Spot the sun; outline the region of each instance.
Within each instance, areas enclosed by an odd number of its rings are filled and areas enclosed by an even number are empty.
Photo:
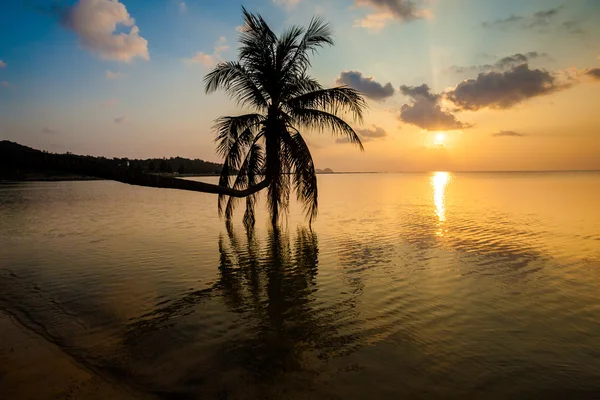
[[[435,134],[435,138],[434,142],[436,146],[444,146],[446,138],[446,134],[442,132]]]

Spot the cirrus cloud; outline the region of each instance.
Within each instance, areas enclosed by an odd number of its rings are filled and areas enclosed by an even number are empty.
[[[79,0],[76,4],[66,10],[61,17],[64,25],[75,32],[79,38],[80,45],[84,48],[104,59],[129,62],[138,57],[149,61],[148,41],[140,36],[140,31],[134,20],[129,14],[125,6],[117,0]],[[116,33],[119,26],[130,28],[128,33],[124,32]]]
[[[7,65],[3,60],[0,60],[0,68],[5,68]]]
[[[394,95],[395,91],[391,83],[389,82],[384,85],[374,80],[374,78],[365,76],[359,71],[345,71],[340,74],[336,81],[336,85],[346,85],[359,91],[367,97],[377,101],[381,101]]]
[[[115,123],[120,124],[124,124],[130,122],[130,120],[128,116],[124,115],[122,116],[116,117],[114,120]]]

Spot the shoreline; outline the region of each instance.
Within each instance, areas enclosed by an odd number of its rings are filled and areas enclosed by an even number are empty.
[[[88,181],[103,180],[102,178],[79,176],[75,176],[73,177],[45,177],[21,179],[0,179],[0,183],[13,183],[34,182],[52,182],[75,181]]]
[[[132,389],[116,382],[112,382],[79,364],[75,360],[56,345],[21,323],[16,316],[0,307],[0,398],[13,399],[30,398],[41,399],[86,399],[95,400],[110,399],[121,400],[150,399],[155,398],[141,393],[137,393]],[[30,384],[35,381],[35,385]]]
[[[23,179],[0,179],[0,184],[9,184],[29,182],[59,182],[82,181],[99,181],[107,179],[93,177],[79,176],[65,177],[55,176],[49,177],[38,177]],[[455,174],[515,174],[538,173],[598,173],[600,170],[532,170],[518,171],[443,171]],[[345,172],[317,172],[316,175],[340,175],[365,174],[369,175],[378,174],[382,175],[395,174],[427,174],[440,171],[412,171],[390,172],[373,171],[359,172]],[[155,174],[158,175],[181,178],[206,177],[219,177],[219,174],[166,174]]]
[[[107,179],[84,176],[49,176],[47,177],[35,177],[23,179],[0,179],[0,184],[20,183],[27,182],[59,182],[82,181],[88,181],[105,180]],[[179,174],[166,173],[162,174],[153,174],[170,177],[184,178],[203,177],[219,177],[219,174],[212,174],[208,173],[204,174]],[[316,175],[334,175],[357,174],[378,174],[381,172],[317,172]]]

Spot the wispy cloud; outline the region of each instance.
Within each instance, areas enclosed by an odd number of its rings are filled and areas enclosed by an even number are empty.
[[[7,65],[3,60],[0,60],[0,68],[5,68]]]
[[[12,86],[11,83],[5,80],[0,82],[0,86],[5,87],[7,88]]]
[[[430,10],[417,7],[416,1],[408,0],[354,0],[354,7],[365,8],[369,8],[375,12],[368,14],[362,19],[355,21],[354,27],[362,27],[377,32],[383,29],[388,23],[393,21],[408,22],[429,17],[432,15]]]
[[[209,68],[215,66],[219,62],[223,60],[221,54],[230,48],[227,44],[227,39],[222,35],[214,45],[213,52],[209,54],[204,52],[197,52],[193,57],[184,59],[182,61],[187,63],[204,65],[203,66]]]
[[[381,139],[385,138],[388,134],[384,129],[373,124],[371,128],[355,129],[355,131],[360,138],[363,143],[369,142],[374,140]],[[339,144],[348,143],[352,143],[347,137],[344,137],[336,139],[336,143],[341,143]]]
[[[114,119],[114,122],[118,124],[124,124],[130,122],[130,120],[128,116],[124,115],[125,116],[120,116]]]
[[[367,97],[379,101],[383,100],[394,95],[395,91],[391,83],[382,84],[376,81],[373,77],[365,76],[359,71],[345,71],[340,74],[336,81],[336,84],[341,85],[346,85],[359,91]]]
[[[557,31],[572,35],[585,34],[586,32],[583,28],[580,20],[572,20],[560,21],[559,18],[563,14],[564,6],[560,6],[550,9],[544,10],[528,15],[512,15],[492,21],[487,21],[482,23],[483,28],[494,28],[504,30],[512,30],[516,29],[527,30],[536,30],[539,32],[550,32]]]
[[[525,16],[511,14],[509,17],[502,18],[492,21],[487,21],[482,23],[482,26],[486,28],[496,28],[505,29],[514,28],[529,29],[545,27],[551,24],[563,9],[563,5],[555,8],[539,11],[533,14]]]
[[[296,7],[301,1],[302,0],[272,0],[274,4],[275,4],[288,10],[290,10]]]
[[[59,132],[57,130],[49,128],[50,127],[45,127],[42,129],[42,133],[47,134],[58,134]]]
[[[186,2],[182,1],[178,3],[179,10],[182,14],[183,13],[187,12],[187,6]]]
[[[200,64],[208,68],[212,67],[218,63],[219,59],[215,54],[207,54],[203,52],[198,52],[191,58],[183,60],[191,63],[195,63]]]
[[[124,74],[120,72],[114,72],[106,69],[105,74],[106,79],[110,80],[114,80],[121,79],[125,77],[125,74]]]
[[[500,59],[493,64],[485,64],[465,66],[457,66],[455,65],[448,68],[449,71],[460,74],[464,73],[475,72],[503,71],[514,67],[521,64],[524,64],[536,59],[550,59],[550,57],[547,53],[543,53],[532,51],[524,54],[520,53],[517,53],[513,55],[504,57]]]
[[[495,133],[493,133],[492,136],[497,137],[522,137],[527,136],[526,134],[514,131],[513,131],[506,130]]]
[[[60,12],[62,23],[78,35],[80,44],[84,48],[104,59],[129,62],[138,57],[149,61],[148,41],[140,36],[140,31],[134,20],[129,14],[125,6],[117,0],[79,0],[75,5]],[[129,28],[129,32],[117,32],[118,26]]]
[[[560,28],[567,33],[576,35],[577,34],[585,34],[586,32],[582,27],[580,21],[570,20],[571,21],[566,21],[561,24]]]
[[[387,134],[387,133],[384,129],[373,124],[372,128],[358,129],[356,131],[361,137],[373,139],[382,138],[388,135]]]

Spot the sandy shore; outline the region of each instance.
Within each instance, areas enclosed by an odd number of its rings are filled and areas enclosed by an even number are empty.
[[[148,399],[149,397],[138,394],[125,387],[109,382],[78,365],[71,357],[60,350],[57,346],[21,325],[15,318],[0,310],[0,399],[23,400],[28,399],[42,400],[107,399],[126,400],[135,399]]]

